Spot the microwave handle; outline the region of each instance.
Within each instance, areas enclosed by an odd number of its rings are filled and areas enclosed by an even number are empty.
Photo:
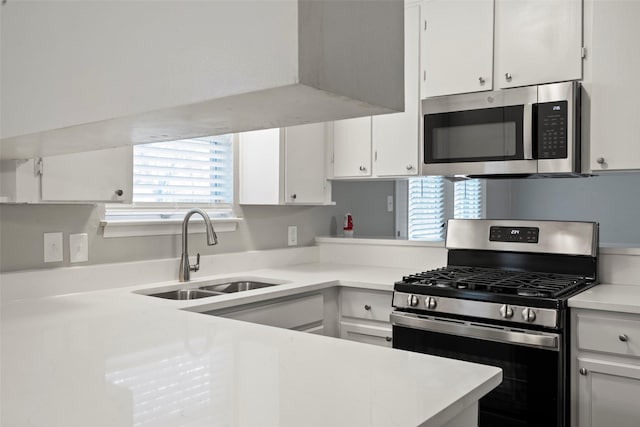
[[[524,105],[523,118],[523,156],[525,160],[533,160],[533,130],[532,126],[534,125],[533,118],[533,105],[529,103]]]

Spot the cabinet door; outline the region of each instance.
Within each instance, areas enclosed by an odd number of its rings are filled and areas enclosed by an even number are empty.
[[[374,174],[378,176],[391,176],[416,175],[419,147],[420,112],[418,90],[419,92],[419,31],[420,9],[418,5],[413,5],[405,8],[405,66],[404,70],[405,98],[405,111],[401,113],[372,116],[372,141],[374,152]]]
[[[41,189],[42,201],[80,201],[131,202],[133,189],[133,151],[131,146],[110,149],[46,157],[42,159],[42,185]]]
[[[263,304],[258,304],[249,308],[243,307],[230,311],[210,312],[211,314],[243,321],[288,329],[292,329],[317,333],[321,333],[323,321],[323,298],[322,294],[302,296],[271,303]]]
[[[579,79],[582,79],[582,0],[496,0],[495,15],[495,38],[496,84],[499,88],[503,88]]]
[[[392,347],[392,329],[389,327],[382,327],[363,324],[358,324],[345,322],[341,322],[340,327],[340,338],[358,342],[388,347]]]
[[[637,427],[640,419],[640,405],[638,405],[640,393],[640,366],[578,358],[578,365],[577,369],[582,370],[578,380],[578,427],[599,427],[604,426],[627,427]]]
[[[422,65],[421,76],[421,98],[452,94],[491,90],[493,70],[493,0],[425,0],[421,6],[422,17],[421,28],[421,61]]]
[[[328,198],[327,189],[327,183],[325,175],[325,123],[312,124],[285,128],[285,199],[285,203],[299,203],[303,204],[322,203],[326,202]]]
[[[585,134],[589,139],[589,150],[588,167],[592,172],[640,169],[640,142],[638,134],[638,99],[640,99],[640,86],[637,79],[640,74],[640,58],[637,46],[640,39],[640,1],[591,1],[592,19],[585,22],[586,28],[587,57],[585,59],[585,90],[590,101],[590,111],[585,111],[587,119],[583,121],[587,128]],[[583,108],[588,108],[589,104],[583,102]]]
[[[281,129],[275,128],[241,133],[238,138],[239,142],[239,204],[276,205],[281,203],[283,175],[281,171],[283,167]]]
[[[371,117],[355,118],[333,122],[334,171],[334,177],[362,177],[371,175]]]

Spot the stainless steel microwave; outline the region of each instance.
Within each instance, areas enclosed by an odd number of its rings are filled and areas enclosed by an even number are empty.
[[[431,175],[479,177],[487,176],[578,175],[580,171],[580,103],[581,87],[578,82],[559,83],[499,90],[490,92],[445,96],[421,101],[424,123],[424,130],[422,175]]]

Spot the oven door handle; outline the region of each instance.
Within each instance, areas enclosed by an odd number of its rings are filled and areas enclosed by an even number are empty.
[[[410,313],[403,313],[393,312],[390,317],[392,325],[447,334],[487,340],[499,342],[559,351],[559,334],[529,332],[523,332],[486,326],[466,321],[446,321],[429,318]]]

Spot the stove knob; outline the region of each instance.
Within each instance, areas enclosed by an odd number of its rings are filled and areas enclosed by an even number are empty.
[[[419,300],[417,296],[415,295],[409,295],[408,298],[407,302],[410,307],[414,307],[418,305],[419,304]]]
[[[425,304],[426,308],[430,310],[434,310],[437,306],[437,300],[433,297],[426,297],[425,300]]]
[[[513,317],[513,311],[512,307],[506,304],[504,305],[502,305],[499,311],[500,311],[501,316],[506,319],[509,319]]]
[[[536,315],[534,310],[529,308],[525,308],[522,312],[522,318],[527,322],[534,322],[536,318]]]

